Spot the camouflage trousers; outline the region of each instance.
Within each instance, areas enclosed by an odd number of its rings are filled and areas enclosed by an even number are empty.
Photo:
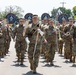
[[[5,49],[4,44],[0,45],[0,57],[4,57]]]
[[[58,43],[59,51],[57,51],[61,54],[62,54],[63,48],[63,43],[65,43],[61,40],[60,39]]]
[[[72,55],[75,56],[76,56],[76,40],[73,44]]]
[[[36,50],[35,53],[34,53],[34,46],[36,45],[32,43],[30,43],[29,50],[28,50],[28,59],[29,59],[30,67],[32,70],[35,70],[38,67],[38,63],[39,63],[39,56],[40,56],[40,44],[37,44]],[[34,55],[33,55],[34,54]]]
[[[68,59],[72,60],[72,50],[71,46],[72,48],[71,44],[65,44],[64,49],[64,56],[67,60]]]
[[[16,51],[16,55],[18,58],[18,60],[23,59],[24,59],[25,49],[26,49],[25,44],[26,46],[25,41],[26,40],[22,41],[16,41],[15,45]]]
[[[52,62],[54,59],[56,47],[56,43],[52,44],[48,43],[50,44],[46,45],[47,51],[45,51],[45,54],[47,62]]]
[[[9,40],[5,42],[5,53],[8,53],[8,50],[10,46],[10,41]]]

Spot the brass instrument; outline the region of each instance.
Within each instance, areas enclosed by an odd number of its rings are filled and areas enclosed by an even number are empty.
[[[68,32],[64,34],[67,36],[70,36],[70,32]]]
[[[59,42],[60,41],[64,40],[61,38],[61,33],[60,32],[61,32],[59,28]]]

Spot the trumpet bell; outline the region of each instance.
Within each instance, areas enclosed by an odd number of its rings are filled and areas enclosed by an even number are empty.
[[[59,41],[63,41],[63,39],[61,38],[59,38]]]

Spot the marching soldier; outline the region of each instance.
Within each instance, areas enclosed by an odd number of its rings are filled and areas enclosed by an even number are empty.
[[[47,35],[46,33],[47,37],[46,35],[47,45],[46,44],[47,52],[46,50],[47,54],[47,59],[49,63],[50,61],[50,65],[53,66],[54,66],[53,62],[55,54],[56,48],[56,30],[54,26],[54,21],[51,19],[49,19],[49,27],[46,31]]]
[[[59,53],[62,54],[63,50],[63,46],[64,42],[63,38],[65,25],[66,25],[66,21],[65,18],[62,18],[62,25],[59,26],[59,46],[58,44],[59,48]]]
[[[0,24],[0,57],[4,57],[5,53],[5,48],[6,36],[5,27]]]
[[[33,72],[33,74],[36,74],[36,69],[38,66],[40,53],[40,34],[38,32],[38,28],[40,27],[38,23],[39,19],[38,21],[38,16],[37,15],[33,15],[32,21],[32,25],[31,26],[27,28],[26,33],[26,38],[28,38],[30,42],[29,45],[28,53],[28,57],[30,65],[30,68]]]
[[[76,24],[74,24],[73,29],[73,46],[72,51],[73,63],[75,63],[76,55]]]
[[[70,62],[72,62],[72,39],[73,29],[72,30],[73,26],[74,21],[73,18],[69,18],[69,24],[65,26],[64,30],[65,34],[64,36],[65,38],[65,43],[64,52],[64,56],[66,59],[70,59]],[[66,39],[66,37],[67,37],[67,38]]]
[[[6,39],[6,45],[5,54],[8,53],[10,45],[11,40],[10,31],[8,24],[7,23],[6,32],[6,36],[7,34]]]
[[[18,58],[18,62],[20,62],[20,65],[23,65],[24,58],[25,50],[26,49],[25,46],[25,36],[23,36],[23,32],[24,28],[23,23],[24,25],[24,19],[20,18],[22,19],[19,19],[19,25],[16,26],[14,31],[13,32],[13,37],[14,41],[16,41],[15,45],[16,51],[16,55]]]
[[[46,13],[48,15],[42,14],[41,19],[42,20],[41,29],[43,32],[46,33],[46,29],[48,28],[45,27],[48,27],[48,20],[50,17],[50,15]],[[45,53],[46,49],[45,51],[46,47],[45,49],[46,45],[44,45],[44,41],[42,37],[41,40],[41,46],[40,50],[41,52],[39,53],[44,54],[44,55],[46,59]],[[43,36],[45,37],[46,35],[46,34]]]
[[[51,16],[47,13],[43,13],[41,17],[42,22],[41,27],[41,29],[44,33],[44,37],[47,36],[46,33],[47,35],[46,30],[48,29],[49,25],[48,26],[48,21],[50,17]],[[45,59],[48,64],[47,56],[47,52],[46,43],[44,43],[44,40],[45,39],[41,38],[41,42],[40,49],[42,55],[43,53],[43,56]]]

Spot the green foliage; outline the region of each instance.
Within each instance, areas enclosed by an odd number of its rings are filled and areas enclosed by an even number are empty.
[[[74,6],[73,9],[73,14],[76,15],[76,6]]]
[[[56,17],[58,9],[57,11],[57,9],[53,9],[51,12],[53,18],[55,19]]]
[[[60,8],[54,9],[52,10],[51,13],[53,17],[53,18],[58,17],[56,15],[58,12],[59,9],[63,14],[66,14],[69,18],[72,14],[71,9],[67,9],[63,7],[58,7]]]

